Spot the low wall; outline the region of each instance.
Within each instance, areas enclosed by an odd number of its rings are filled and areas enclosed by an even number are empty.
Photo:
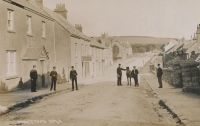
[[[197,67],[199,64],[195,62],[191,61],[185,61],[183,62],[174,64],[172,67],[167,68],[163,68],[163,80],[167,82],[175,87],[184,88],[184,90],[190,89],[194,90],[195,89],[200,89],[200,69]],[[156,67],[154,65],[150,65],[150,71],[155,74],[156,74]]]

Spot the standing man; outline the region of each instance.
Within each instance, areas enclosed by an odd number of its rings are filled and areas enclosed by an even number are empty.
[[[51,86],[50,90],[51,92],[54,86],[54,91],[56,91],[57,75],[56,68],[54,65],[53,69],[50,74],[52,83],[51,82]]]
[[[131,74],[132,74],[133,79],[134,77],[135,87],[137,86],[138,87],[139,86],[138,77],[139,72],[137,68],[136,70],[136,66],[134,66]]]
[[[131,71],[128,66],[127,68],[126,66],[126,72],[128,87],[130,85],[131,87]]]
[[[33,69],[30,71],[31,85],[31,92],[36,92],[36,83],[38,76],[36,68],[36,65],[33,65]]]
[[[162,88],[163,87],[162,82],[162,78],[163,72],[161,66],[160,68],[160,64],[158,64],[157,72],[157,76],[159,85],[159,88]]]
[[[127,70],[122,68],[121,69],[121,65],[120,63],[117,69],[117,86],[122,86],[122,81],[121,83],[122,79],[122,70]]]
[[[74,83],[75,81],[76,90],[78,90],[77,79],[77,75],[78,75],[75,69],[74,70],[74,66],[72,66],[72,70],[70,72],[70,78],[72,82],[72,91],[74,91]]]

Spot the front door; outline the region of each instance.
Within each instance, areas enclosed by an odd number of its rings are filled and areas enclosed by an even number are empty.
[[[46,87],[45,82],[45,77],[46,79],[45,75],[47,72],[47,68],[46,61],[44,60],[40,60],[41,70],[41,77],[42,83],[42,87]]]

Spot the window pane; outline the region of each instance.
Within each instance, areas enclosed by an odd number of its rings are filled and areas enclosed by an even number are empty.
[[[43,20],[42,22],[42,37],[45,38],[46,36],[46,24]]]
[[[14,51],[8,51],[7,54],[7,75],[9,76],[16,75],[16,52]]]
[[[8,30],[14,30],[14,11],[9,9],[8,8],[7,17],[7,24]]]
[[[27,34],[30,34],[31,36],[32,32],[32,23],[31,16],[27,16]]]

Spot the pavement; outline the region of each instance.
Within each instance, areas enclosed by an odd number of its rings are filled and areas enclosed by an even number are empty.
[[[169,112],[172,113],[177,116],[184,125],[191,126],[200,126],[200,115],[199,117],[200,111],[199,107],[200,105],[200,96],[195,94],[188,93],[184,93],[181,88],[175,88],[171,85],[170,84],[165,82],[163,83],[163,87],[162,89],[158,88],[158,84],[156,76],[150,73],[146,73],[141,76],[148,82],[149,85],[152,89],[155,94],[156,92],[156,94],[162,103],[163,105],[164,103],[166,108],[167,107]]]
[[[50,91],[49,88],[47,88],[41,89],[36,91],[38,92],[32,92],[28,90],[24,90],[11,92],[2,94],[0,96],[0,115],[7,113],[14,110],[14,109],[19,108],[17,109],[22,108],[31,104],[45,97],[58,93],[65,91],[70,89],[69,84],[66,83],[62,84],[57,84],[57,91]]]

